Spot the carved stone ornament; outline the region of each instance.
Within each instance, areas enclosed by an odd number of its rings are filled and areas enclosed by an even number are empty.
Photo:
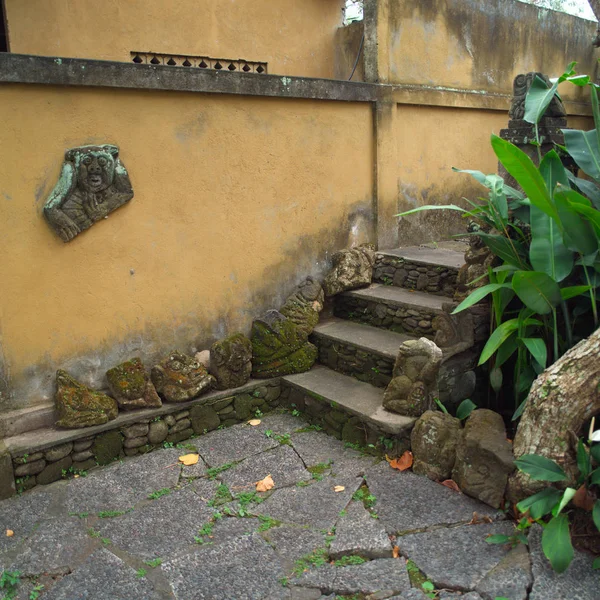
[[[51,226],[64,242],[68,242],[80,233],[92,226],[96,222],[127,202],[133,197],[133,192],[128,174],[119,157],[119,148],[114,145],[107,144],[100,146],[81,146],[67,151],[58,182],[50,194],[44,206],[44,215]]]
[[[524,118],[525,112],[525,102],[527,94],[536,75],[545,82],[549,89],[552,85],[548,77],[542,73],[536,72],[530,72],[517,75],[513,83],[513,97],[509,114],[510,118],[514,120],[520,120]],[[548,117],[555,118],[566,116],[566,110],[561,100],[555,94],[543,116]]]

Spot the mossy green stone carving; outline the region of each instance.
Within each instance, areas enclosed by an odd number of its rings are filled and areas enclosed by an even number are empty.
[[[236,333],[228,337],[213,344],[210,351],[210,367],[211,373],[217,380],[217,389],[221,390],[239,387],[245,384],[250,377],[252,368],[251,362],[252,356],[252,346],[250,341],[246,336],[241,333]]]
[[[56,424],[61,427],[68,428],[76,428],[100,425],[116,418],[118,414],[117,402],[112,398],[100,392],[94,391],[80,383],[63,370],[57,370],[57,390],[55,398],[56,407],[59,418]]]
[[[277,311],[273,310],[267,312],[263,319],[254,321],[251,333],[251,339],[253,351],[252,368],[252,375],[257,378],[269,378],[308,371],[313,365],[317,357],[317,348],[307,341],[307,334],[293,322]]]
[[[135,358],[107,371],[106,375],[109,385],[110,390],[121,408],[125,409],[158,407],[162,406],[161,400],[147,374],[140,358]]]
[[[295,291],[286,301],[280,311],[282,314],[293,322],[309,336],[319,321],[319,314],[323,308],[324,300],[324,293],[320,284],[311,277],[308,277]]]

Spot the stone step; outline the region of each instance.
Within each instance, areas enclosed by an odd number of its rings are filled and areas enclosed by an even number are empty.
[[[316,345],[319,351],[318,359],[319,363],[343,374],[352,376],[361,381],[369,383],[377,387],[386,387],[390,380],[393,367],[400,345],[405,341],[414,337],[335,317],[331,317],[320,322],[315,328],[311,337],[311,342]]]
[[[439,247],[416,246],[385,250],[376,253],[373,275],[374,282],[415,290],[448,297],[452,297],[455,290],[458,271],[464,263],[464,252],[468,246],[460,242],[441,242]]]
[[[395,332],[419,337],[423,336],[433,339],[434,333],[432,323],[435,316],[442,312],[443,303],[451,302],[448,298],[423,292],[413,291],[398,287],[379,284],[373,284],[367,288],[345,292],[335,297],[334,308],[334,316],[341,318],[360,322],[380,328],[388,329]]]
[[[314,418],[324,413],[324,422],[334,424],[333,415],[326,414],[332,410],[338,413],[346,413],[359,418],[361,422],[382,433],[408,438],[416,420],[384,410],[382,404],[383,390],[332,370],[323,366],[316,366],[308,372],[282,377],[282,385],[292,388],[289,399],[295,403],[299,409],[305,411]],[[339,437],[345,437],[341,426],[339,431],[331,431]]]

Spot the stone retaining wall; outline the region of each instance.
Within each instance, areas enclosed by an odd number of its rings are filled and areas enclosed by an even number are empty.
[[[433,339],[435,334],[431,323],[438,312],[434,310],[423,308],[419,309],[402,306],[381,299],[371,300],[360,299],[349,295],[338,295],[334,307],[334,316],[341,318],[364,323],[373,326],[397,332],[427,337]]]
[[[450,267],[430,265],[407,260],[403,258],[380,254],[376,254],[373,275],[373,281],[375,282],[413,290],[423,291],[436,295],[452,297],[455,290],[458,270]]]
[[[104,465],[124,457],[147,453],[158,447],[171,446],[221,427],[227,427],[247,420],[258,414],[269,412],[279,406],[281,391],[280,379],[262,382],[246,393],[224,397],[207,399],[200,397],[197,404],[180,411],[174,404],[172,413],[152,418],[142,418],[137,422],[91,436],[87,436],[40,451],[35,450],[12,457],[17,492],[22,492],[41,484],[45,485],[61,479],[83,474],[99,465]]]

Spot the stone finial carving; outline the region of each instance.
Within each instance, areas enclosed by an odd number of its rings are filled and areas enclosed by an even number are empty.
[[[506,438],[505,426],[501,415],[490,410],[484,409],[479,409],[472,412],[466,423],[456,450],[456,459],[453,471],[452,478],[464,493],[496,508],[500,508],[503,502],[504,495],[510,473],[514,470],[514,459],[510,442]]]
[[[324,293],[320,284],[311,277],[308,277],[295,291],[286,301],[280,311],[285,316],[295,323],[307,336],[311,334],[314,328],[318,324],[319,318],[319,313],[322,311],[324,302]]]
[[[250,377],[252,369],[252,345],[249,339],[241,333],[237,333],[216,342],[212,346],[210,352],[210,370],[217,382],[217,389],[221,390],[239,387],[245,384]]]
[[[538,72],[529,72],[524,74],[520,74],[515,77],[513,84],[513,97],[509,113],[510,118],[516,120],[520,120],[524,119],[525,111],[525,101],[527,93],[533,81],[536,76],[540,77],[547,85],[549,89],[552,85],[546,75]],[[566,116],[566,110],[561,100],[555,95],[543,116],[546,117],[557,118]]]
[[[345,291],[359,288],[367,286],[371,284],[373,271],[373,267],[375,260],[375,252],[373,244],[364,244],[355,248],[343,250],[336,253],[332,256],[333,267],[332,271],[328,274],[323,283],[323,289],[326,296],[330,297]]]
[[[405,416],[418,417],[433,407],[434,398],[438,396],[438,376],[442,358],[442,352],[436,344],[427,338],[421,338],[417,340],[408,340],[401,345],[394,367],[391,381],[384,393],[383,402],[383,407],[388,410]]]
[[[454,303],[449,302],[442,304],[442,312],[437,314],[433,321],[432,325],[435,332],[434,342],[443,352],[444,360],[469,349],[475,345],[475,334],[473,316],[468,310],[453,315],[452,312],[456,306]]]
[[[133,192],[128,174],[119,157],[119,148],[114,145],[106,144],[101,146],[84,146],[71,149],[66,152],[59,180],[49,196],[44,206],[44,214],[50,225],[65,243],[69,241],[133,197]]]
[[[268,378],[303,372],[309,370],[317,359],[317,348],[307,341],[308,335],[291,320],[275,310],[269,310],[263,318],[253,322],[251,333],[251,341],[253,350],[252,363],[252,375],[257,378]]]
[[[173,352],[159,364],[153,367],[151,371],[151,379],[157,391],[166,402],[184,402],[199,396],[202,392],[207,391],[215,385],[215,378],[207,372],[205,367],[193,358],[177,351]]]
[[[94,391],[80,383],[63,370],[58,370],[56,375],[57,389],[55,397],[56,410],[59,418],[56,423],[59,427],[70,428],[76,428],[100,425],[116,418],[118,414],[117,402],[112,398],[100,392]]]
[[[121,409],[149,408],[162,406],[161,400],[147,374],[140,358],[134,358],[107,371],[106,375],[110,390],[119,405]]]

